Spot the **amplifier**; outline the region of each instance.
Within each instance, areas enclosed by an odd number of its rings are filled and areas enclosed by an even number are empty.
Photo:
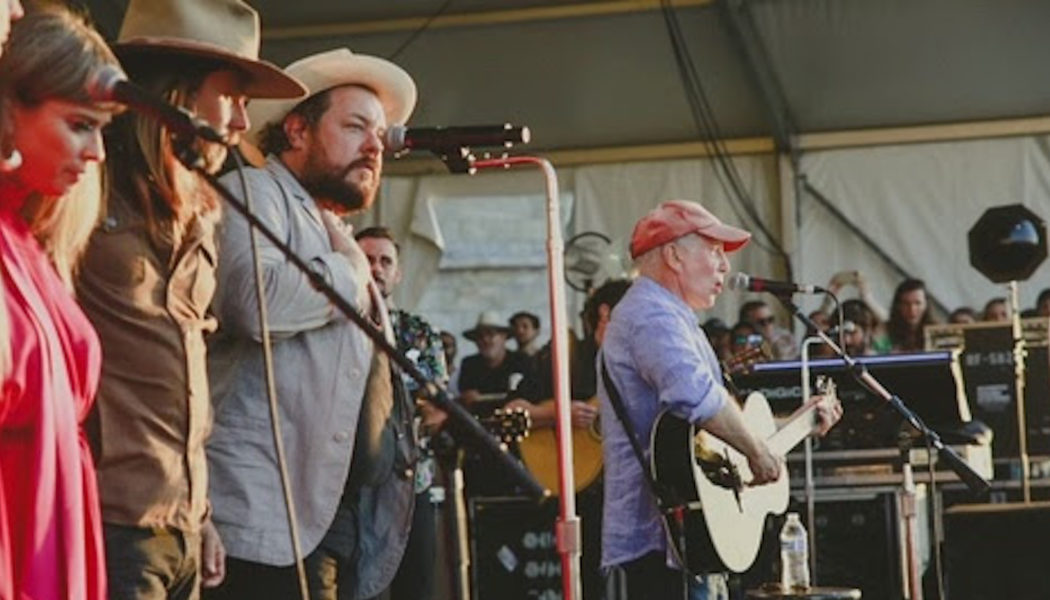
[[[881,486],[901,486],[903,482],[900,451],[896,448],[814,452],[813,465],[816,487],[823,488]],[[994,477],[993,461],[990,447],[986,445],[952,445],[952,449],[978,474],[986,480]],[[928,463],[930,455],[924,446],[911,448],[909,459],[914,471],[913,479],[918,483],[929,483]],[[805,457],[802,451],[793,451],[786,456],[792,487],[800,489],[804,488],[805,466]],[[934,478],[937,483],[958,482],[959,478],[946,462],[940,460],[935,450],[932,455],[935,466]],[[1042,474],[1042,463],[1034,463],[1032,473]]]
[[[471,530],[473,598],[498,598],[502,600],[553,600],[561,598],[561,565],[554,530],[558,509],[557,502],[547,502],[540,505],[528,499],[505,497],[477,497],[469,500]]]
[[[932,326],[926,328],[927,346],[958,353],[963,383],[973,417],[987,424],[994,432],[993,455],[997,458],[1017,457],[1019,452],[1016,400],[1016,379],[1014,371],[1012,326],[1007,323],[976,323]],[[1050,354],[1047,349],[1050,335],[1050,318],[1022,319],[1022,333],[1027,345],[1025,388],[1025,414],[1029,454],[1042,455],[1050,454]]]

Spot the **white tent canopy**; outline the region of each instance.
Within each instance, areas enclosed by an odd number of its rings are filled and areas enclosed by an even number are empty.
[[[674,197],[699,199],[729,221],[756,231],[756,224],[732,209],[740,204],[719,181],[691,109],[666,23],[673,15],[709,106],[747,192],[766,226],[789,253],[797,280],[821,285],[838,269],[861,269],[885,303],[901,277],[808,193],[795,193],[798,174],[908,273],[926,280],[932,293],[949,308],[965,304],[980,308],[987,299],[1005,294],[969,266],[966,232],[988,206],[1019,203],[1050,219],[1050,158],[1048,151],[1050,80],[1044,70],[1046,24],[1050,23],[1050,3],[1033,0],[683,0],[662,3],[655,0],[501,0],[356,0],[249,0],[263,15],[263,55],[280,64],[336,46],[393,58],[416,77],[422,99],[410,125],[429,126],[511,122],[531,127],[534,143],[525,149],[552,157],[558,167],[567,207],[566,235],[594,229],[623,242],[635,218],[660,201]],[[408,274],[398,300],[429,315],[440,326],[461,332],[483,308],[543,310],[546,300],[542,271],[542,183],[537,173],[494,174],[476,178],[430,174],[433,164],[391,164],[379,208],[362,220],[389,224],[401,235]],[[737,257],[736,268],[760,275],[784,276],[784,262],[756,244]],[[113,38],[126,4],[124,0],[87,1],[105,34]],[[1050,267],[1044,264],[1022,289],[1022,306],[1030,306],[1039,290],[1050,285]],[[727,298],[716,312],[732,321],[735,302]],[[455,261],[444,255],[454,240]]]

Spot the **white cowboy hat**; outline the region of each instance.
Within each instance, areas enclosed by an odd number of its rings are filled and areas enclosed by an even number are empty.
[[[481,330],[486,329],[495,330],[509,336],[511,330],[507,325],[507,321],[501,318],[499,314],[493,310],[488,310],[480,313],[478,320],[474,328],[464,331],[463,335],[467,340],[475,341],[477,336]]]
[[[226,62],[246,73],[249,78],[246,95],[253,98],[301,98],[308,91],[302,84],[273,64],[259,59],[260,27],[258,12],[241,0],[130,0],[114,49],[121,59],[158,54],[170,55],[174,54]]]
[[[355,54],[346,48],[339,48],[302,58],[286,67],[285,72],[303,83],[309,92],[307,98],[292,100],[269,100],[255,101],[249,104],[248,111],[252,126],[249,139],[257,142],[259,135],[268,124],[284,119],[295,106],[306,99],[331,88],[346,85],[361,85],[375,92],[384,108],[388,125],[405,123],[414,109],[417,97],[417,89],[411,76],[399,66],[387,60],[369,55]]]

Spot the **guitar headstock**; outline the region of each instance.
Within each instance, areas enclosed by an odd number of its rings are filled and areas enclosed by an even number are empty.
[[[816,377],[814,385],[814,389],[815,395],[824,396],[828,396],[833,398],[837,397],[837,388],[833,379],[827,375],[821,374]]]
[[[490,418],[486,419],[486,428],[504,443],[516,442],[526,438],[531,427],[531,418],[527,410],[519,407],[510,409],[504,408],[496,409]]]
[[[833,379],[826,375],[817,375],[814,386],[814,394],[817,398],[813,403],[829,422],[822,422],[817,413],[813,415],[815,429],[820,436],[824,435],[838,420],[841,416],[841,406],[837,394],[837,388]]]

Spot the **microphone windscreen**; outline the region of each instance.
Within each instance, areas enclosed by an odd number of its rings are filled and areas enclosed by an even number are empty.
[[[86,92],[91,99],[97,102],[103,102],[120,101],[115,95],[116,86],[118,82],[128,80],[123,71],[113,65],[103,65],[88,82],[86,88]]]
[[[395,124],[388,127],[384,136],[384,149],[387,151],[396,152],[404,149],[406,141],[406,134],[407,128],[403,125]]]
[[[747,291],[750,283],[750,276],[741,272],[736,272],[730,276],[727,282],[727,287],[732,290],[739,291]]]

